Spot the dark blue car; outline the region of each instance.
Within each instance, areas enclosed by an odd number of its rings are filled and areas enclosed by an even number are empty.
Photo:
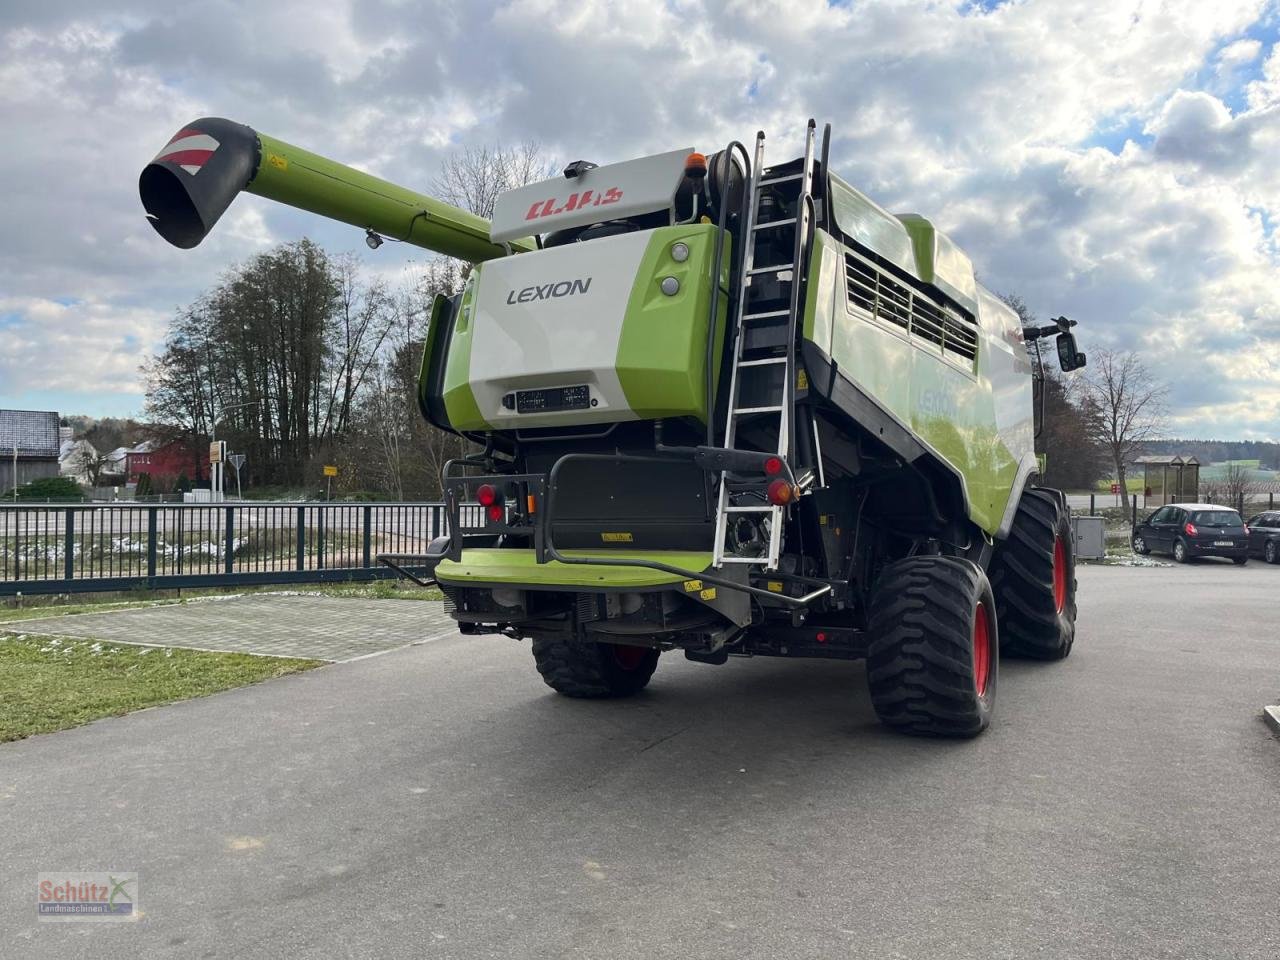
[[[1246,564],[1250,551],[1249,530],[1236,510],[1216,504],[1167,504],[1137,524],[1132,533],[1132,546],[1135,554],[1168,553],[1179,564],[1195,558],[1209,556],[1228,558],[1238,565]]]

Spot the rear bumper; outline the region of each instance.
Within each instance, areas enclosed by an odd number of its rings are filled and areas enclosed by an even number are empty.
[[[712,565],[712,554],[708,551],[651,551],[565,550],[562,554],[569,559],[620,560],[618,565],[591,564],[581,565],[551,560],[539,564],[535,549],[468,548],[462,551],[460,560],[444,559],[435,567],[434,576],[440,582],[456,586],[509,586],[531,589],[583,591],[606,590],[633,591],[665,587],[685,583],[685,578],[675,573],[628,564],[637,560],[654,562],[693,571],[704,571]]]
[[[1185,543],[1188,555],[1193,557],[1214,556],[1229,558],[1244,557],[1250,555],[1247,540],[1231,546],[1215,546],[1212,541],[1198,541],[1186,540]]]

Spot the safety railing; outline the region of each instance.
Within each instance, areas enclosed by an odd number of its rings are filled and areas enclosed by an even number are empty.
[[[376,562],[378,553],[425,553],[431,540],[448,534],[448,514],[442,503],[239,503],[167,504],[0,505],[0,595],[64,593],[146,588],[372,580],[395,576],[394,572]],[[465,504],[463,510],[480,512],[479,504]]]

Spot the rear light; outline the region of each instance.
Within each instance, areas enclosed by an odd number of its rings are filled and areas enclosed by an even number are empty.
[[[1190,522],[1187,522],[1184,527],[1185,533],[1190,536],[1194,536],[1198,535],[1198,530],[1194,524]]]
[[[794,489],[788,481],[780,478],[770,482],[767,488],[767,497],[774,506],[784,506],[790,503],[794,496]]]
[[[476,494],[478,502],[483,506],[490,507],[496,504],[497,500],[497,491],[491,484],[483,484],[477,490]]]
[[[505,506],[496,503],[489,505],[487,509],[488,517],[491,522],[501,522],[505,517]]]
[[[765,459],[763,467],[764,473],[769,476],[773,476],[781,473],[784,465],[782,459],[776,456]]]

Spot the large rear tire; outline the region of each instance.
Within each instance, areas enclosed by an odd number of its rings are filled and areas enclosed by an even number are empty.
[[[659,650],[644,647],[553,638],[535,638],[532,645],[536,666],[545,683],[559,693],[568,697],[597,699],[626,697],[636,694],[648,684],[656,667],[659,655]]]
[[[1022,495],[1009,538],[995,549],[990,570],[1001,630],[1002,651],[1010,655],[1042,660],[1060,660],[1070,655],[1075,635],[1076,603],[1075,560],[1069,510],[1053,492],[1029,486]]]
[[[989,726],[994,701],[999,661],[998,620],[991,586],[981,568],[966,559],[926,555],[891,564],[879,578],[869,603],[867,675],[872,703],[881,721],[897,730],[914,735],[973,737]]]

